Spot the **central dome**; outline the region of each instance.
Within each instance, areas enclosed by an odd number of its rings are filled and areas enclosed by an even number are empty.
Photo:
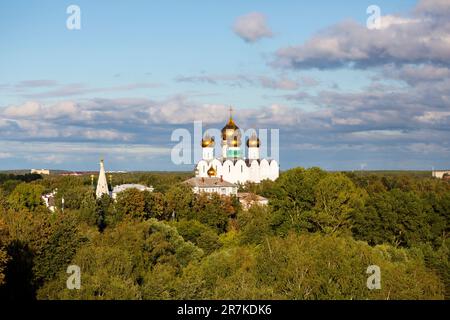
[[[223,127],[222,132],[223,141],[224,140],[228,140],[226,139],[232,137],[237,130],[239,130],[239,127],[236,125],[231,116],[227,124]]]
[[[239,147],[241,144],[241,133],[239,128],[235,123],[231,116],[231,114],[228,122],[222,130],[222,137],[223,141],[226,141],[229,146],[234,147]]]

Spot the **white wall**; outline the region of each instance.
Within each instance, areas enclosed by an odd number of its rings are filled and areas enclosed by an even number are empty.
[[[432,176],[436,178],[442,179],[445,174],[450,174],[450,170],[448,171],[434,171],[432,172]]]
[[[197,176],[200,177],[208,177],[207,172],[209,168],[208,163],[207,161],[203,160],[202,160],[197,164],[197,168],[196,168],[198,172]]]
[[[260,153],[259,148],[255,147],[249,147],[248,150],[248,158],[251,160],[259,159],[260,155]]]
[[[214,156],[214,148],[210,148],[209,147],[205,148],[202,148],[203,158],[205,160],[213,160]]]
[[[198,164],[196,168],[198,172],[197,177],[208,177],[207,172],[211,166],[215,168],[217,173],[217,177],[221,177],[226,181],[233,183],[244,183],[248,181],[258,183],[265,179],[276,180],[279,176],[279,164],[274,159],[269,163],[267,159],[262,159],[259,164],[256,160],[250,162],[250,167],[248,167],[245,161],[241,159],[235,162],[227,160],[223,163],[217,159],[212,160],[214,161],[209,161],[201,160]]]

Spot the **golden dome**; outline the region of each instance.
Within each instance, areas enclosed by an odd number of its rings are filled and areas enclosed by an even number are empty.
[[[202,140],[201,144],[202,148],[210,147],[210,148],[214,147],[215,143],[214,137],[210,137],[209,135],[205,135],[205,136]]]
[[[211,177],[215,177],[217,173],[215,169],[212,167],[210,167],[207,172],[208,176]]]
[[[254,147],[259,148],[260,146],[260,141],[256,134],[254,132],[247,141],[247,147]]]
[[[222,130],[222,139],[227,142],[228,146],[233,147],[239,147],[241,144],[241,132],[239,128],[235,123],[232,117],[232,108],[230,108],[230,117],[228,122]]]
[[[240,137],[234,137],[232,140],[228,141],[228,146],[233,147],[239,147],[241,143],[240,141]]]
[[[222,130],[222,136],[223,140],[229,140],[233,138],[239,131],[239,127],[236,125],[231,116],[228,122]]]

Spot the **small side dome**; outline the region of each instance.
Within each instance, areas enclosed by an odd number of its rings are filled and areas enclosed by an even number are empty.
[[[255,135],[257,134],[253,132],[253,133],[249,139],[247,141],[247,147],[252,148],[259,148],[260,146],[260,142],[259,138]]]
[[[202,140],[201,144],[202,148],[206,148],[207,147],[211,148],[214,147],[215,143],[214,137],[210,137],[209,135],[205,135],[203,139]]]
[[[207,172],[208,176],[211,177],[215,177],[217,174],[216,170],[212,167],[210,167]]]

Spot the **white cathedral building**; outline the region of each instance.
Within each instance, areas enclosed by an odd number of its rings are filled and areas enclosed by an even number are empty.
[[[260,159],[260,141],[255,132],[247,141],[247,157],[243,156],[241,148],[241,131],[235,123],[230,114],[230,118],[226,126],[222,129],[221,154],[218,158],[214,154],[215,141],[213,137],[205,135],[201,142],[202,148],[202,160],[199,161],[195,169],[195,176],[200,178],[217,177],[231,183],[238,183],[243,184],[247,182],[259,183],[264,180],[268,179],[274,181],[279,177],[279,165],[277,161],[272,159]]]

